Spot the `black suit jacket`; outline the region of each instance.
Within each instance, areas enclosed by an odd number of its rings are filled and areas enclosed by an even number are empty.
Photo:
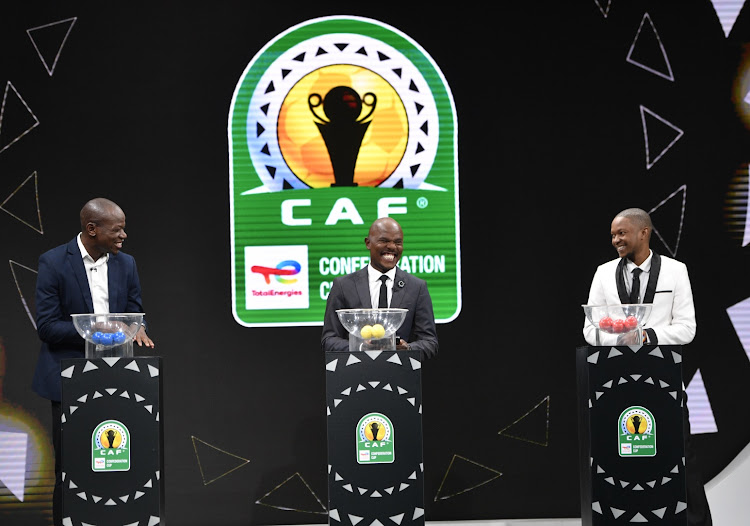
[[[413,350],[419,350],[426,359],[437,355],[438,345],[432,302],[425,281],[403,271],[397,267],[390,306],[392,308],[406,308],[408,312],[398,334],[408,342]],[[356,308],[372,308],[372,303],[368,278],[368,268],[366,267],[358,271],[336,278],[333,283],[327,301],[321,342],[323,351],[349,352],[348,332],[340,323],[336,310]]]

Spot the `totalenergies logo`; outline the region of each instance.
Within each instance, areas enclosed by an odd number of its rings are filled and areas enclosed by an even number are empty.
[[[277,282],[284,284],[293,284],[297,282],[297,279],[287,279],[282,276],[291,276],[299,274],[301,267],[299,262],[292,260],[281,261],[276,267],[269,267],[258,265],[251,266],[251,272],[263,275],[266,284],[271,284],[271,276],[274,276]]]

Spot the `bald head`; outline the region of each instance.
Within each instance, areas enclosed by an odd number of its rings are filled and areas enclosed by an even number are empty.
[[[401,232],[401,226],[397,221],[392,218],[388,217],[383,217],[375,220],[372,224],[369,230],[369,236],[377,235],[380,231],[385,230],[397,229]]]
[[[114,215],[125,215],[117,204],[110,200],[105,198],[94,198],[86,203],[80,211],[80,220],[82,232],[86,232],[86,225],[90,223],[97,225]]]
[[[125,214],[117,204],[105,198],[96,198],[87,202],[80,211],[81,233],[81,240],[88,253],[95,261],[100,257],[108,253],[117,254],[122,247],[124,241],[127,237],[125,230]]]
[[[370,264],[376,269],[384,273],[396,266],[403,252],[403,234],[400,224],[393,219],[388,217],[384,217],[378,219],[373,222],[369,230],[369,234],[365,239],[366,246],[370,252]]]

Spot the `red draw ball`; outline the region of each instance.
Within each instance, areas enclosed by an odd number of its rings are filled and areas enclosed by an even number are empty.
[[[624,319],[620,318],[614,319],[608,316],[606,316],[600,319],[598,325],[601,330],[610,334],[627,332],[636,329],[638,326],[638,321],[636,317],[631,315]]]

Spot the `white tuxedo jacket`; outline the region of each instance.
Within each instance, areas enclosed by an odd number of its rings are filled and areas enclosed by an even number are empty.
[[[695,312],[691,287],[686,264],[653,252],[652,260],[646,292],[643,303],[652,303],[653,307],[650,315],[644,325],[649,338],[649,345],[663,344],[682,345],[690,343],[694,338],[696,330]],[[597,269],[592,282],[588,299],[588,305],[628,304],[628,296],[622,273],[625,258],[619,258],[600,265]],[[585,340],[591,345],[615,345],[617,335],[610,335],[600,332],[600,342],[596,341],[596,327],[585,318],[583,332]]]

